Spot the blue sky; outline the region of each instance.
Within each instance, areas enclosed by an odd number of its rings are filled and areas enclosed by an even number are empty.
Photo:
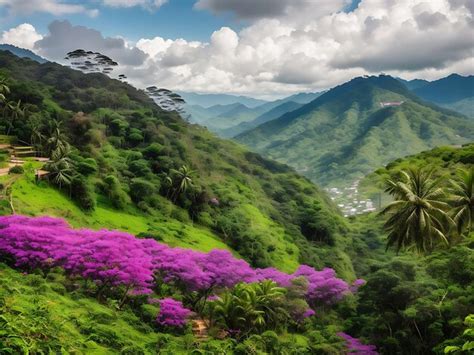
[[[55,19],[68,19],[72,24],[81,25],[100,30],[106,36],[123,36],[130,40],[135,41],[144,37],[148,38],[158,36],[171,39],[184,38],[191,40],[206,41],[214,31],[224,26],[228,26],[239,31],[247,22],[233,18],[230,14],[221,14],[217,16],[208,11],[193,9],[196,0],[173,0],[164,4],[158,9],[145,9],[140,6],[121,8],[116,7],[104,6],[94,1],[65,1],[69,3],[77,3],[84,4],[89,3],[91,8],[99,9],[99,15],[95,17],[88,16],[87,14],[57,15],[39,12],[33,14],[19,15],[12,17],[6,15],[6,7],[0,9],[3,18],[0,24],[0,30],[5,30],[25,22],[33,24],[39,33],[46,33],[48,25]]]
[[[0,13],[2,17],[0,24],[0,30],[5,30],[26,22],[34,25],[38,32],[46,34],[48,25],[59,17],[63,19],[67,19],[73,24],[86,26],[100,30],[106,36],[123,36],[130,40],[135,41],[144,37],[148,38],[158,36],[171,39],[184,38],[188,40],[207,41],[213,32],[224,26],[228,26],[237,31],[248,25],[248,21],[237,18],[230,13],[213,14],[212,12],[193,8],[197,0],[170,0],[157,9],[146,9],[140,6],[130,7],[115,7],[105,6],[97,1],[66,1],[64,3],[86,5],[99,11],[99,16],[93,17],[83,14],[64,14],[60,16],[39,12],[25,15],[7,16],[7,7],[0,7]],[[362,0],[352,0],[351,4],[346,7],[344,11],[352,11]]]

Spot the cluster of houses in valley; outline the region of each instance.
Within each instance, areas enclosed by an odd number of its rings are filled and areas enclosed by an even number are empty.
[[[356,180],[348,187],[343,188],[333,187],[326,189],[331,199],[336,203],[343,213],[345,217],[375,211],[376,209],[374,202],[370,199],[365,199],[360,196],[359,191],[359,180]]]

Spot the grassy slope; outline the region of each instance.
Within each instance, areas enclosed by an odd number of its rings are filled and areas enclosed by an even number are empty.
[[[396,158],[431,148],[437,145],[466,143],[474,137],[474,125],[466,118],[432,106],[425,105],[394,79],[384,78],[370,78],[368,79],[357,79],[334,89],[302,108],[241,135],[237,139],[269,157],[291,165],[314,181],[325,185],[346,183],[362,176]],[[406,101],[401,107],[380,108],[380,101]]]
[[[156,353],[158,348],[157,344],[160,335],[156,330],[134,314],[129,309],[119,311],[111,304],[101,304],[97,300],[78,293],[65,291],[63,276],[59,273],[52,273],[45,279],[39,275],[32,274],[26,275],[16,271],[0,263],[0,309],[2,314],[0,318],[0,328],[8,332],[12,342],[15,340],[31,353],[36,353],[40,349],[44,350],[45,341],[63,349],[65,353],[78,354],[116,354],[123,350],[127,353]],[[169,353],[187,353],[184,347],[180,348],[168,349]],[[156,314],[157,310],[156,306],[147,305],[150,314]],[[0,353],[4,347],[8,344],[0,344]],[[175,338],[168,334],[167,338]],[[15,339],[18,335],[22,340]]]
[[[99,202],[95,211],[85,213],[62,193],[44,183],[38,185],[26,178],[22,178],[13,184],[13,201],[16,212],[20,214],[31,215],[50,215],[65,218],[75,227],[86,227],[96,229],[108,228],[120,230],[135,234],[150,232],[159,236],[162,241],[170,245],[207,251],[214,249],[229,249],[229,247],[208,230],[202,227],[184,224],[172,219],[164,219],[159,216],[146,216],[138,210],[131,207],[126,211],[120,211],[112,208],[103,202]]]

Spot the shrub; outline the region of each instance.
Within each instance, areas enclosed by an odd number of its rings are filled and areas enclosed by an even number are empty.
[[[82,209],[87,210],[93,210],[95,207],[95,198],[94,193],[92,187],[88,183],[86,179],[82,176],[77,176],[72,179],[70,187],[71,191],[71,196],[78,204]]]
[[[137,203],[144,200],[153,195],[158,188],[152,183],[146,180],[140,178],[136,178],[131,181],[130,187],[130,195],[133,201]]]
[[[24,172],[24,168],[20,165],[16,165],[14,166],[9,169],[9,173],[12,174],[23,174]]]

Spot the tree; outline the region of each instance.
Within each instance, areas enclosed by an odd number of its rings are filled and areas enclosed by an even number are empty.
[[[0,77],[0,102],[4,102],[6,99],[6,93],[7,95],[10,91],[6,78]]]
[[[437,241],[448,244],[448,231],[453,222],[447,213],[449,206],[443,199],[445,195],[443,190],[440,186],[442,179],[432,179],[432,171],[420,169],[410,169],[406,171],[401,171],[399,179],[387,179],[385,191],[392,195],[395,200],[382,210],[381,214],[389,216],[384,225],[388,235],[387,249],[392,246],[396,245],[397,253],[400,249],[414,246],[418,252],[432,251]]]
[[[50,171],[53,178],[53,182],[59,186],[60,189],[64,185],[69,185],[71,181],[72,175],[72,163],[69,157],[69,147],[67,146],[61,149],[57,149],[52,152],[51,159],[52,161],[45,166],[46,170]]]
[[[193,179],[194,171],[187,168],[184,164],[182,167],[177,170],[173,169],[171,171],[173,175],[173,179],[175,187],[175,190],[172,199],[175,203],[181,193],[187,192],[187,189],[193,185]]]
[[[253,332],[262,332],[269,329],[273,329],[277,326],[282,324],[282,319],[288,317],[288,313],[283,306],[283,297],[286,291],[285,289],[280,287],[274,282],[270,280],[265,280],[259,283],[248,284],[242,283],[237,284],[233,289],[223,294],[222,297],[213,302],[212,312],[217,321],[223,325],[228,331],[240,331],[235,335],[238,337],[244,337]]]
[[[450,190],[452,198],[451,203],[454,208],[453,213],[453,219],[457,226],[459,234],[461,234],[466,230],[468,235],[472,229],[472,222],[474,218],[474,167],[472,167],[468,170],[460,170],[458,173],[458,178],[450,181],[452,186]]]
[[[17,121],[19,118],[24,117],[26,111],[25,110],[22,106],[21,104],[21,100],[20,99],[17,103],[11,102],[7,103],[6,108],[7,111],[9,111],[9,117],[8,128],[6,134],[9,135],[15,121]]]
[[[57,120],[52,120],[51,125],[51,131],[50,136],[47,142],[51,156],[57,151],[59,152],[64,151],[69,151],[69,145],[67,141],[66,137],[62,131],[62,122]]]

